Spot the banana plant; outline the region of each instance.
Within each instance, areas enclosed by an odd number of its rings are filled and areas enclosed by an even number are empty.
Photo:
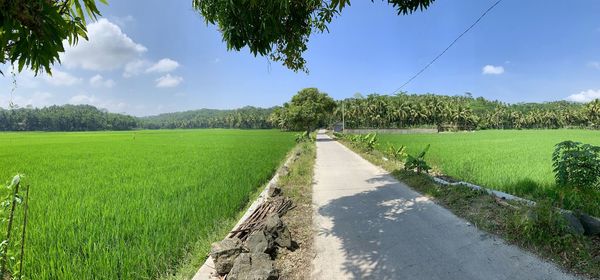
[[[388,148],[388,155],[392,158],[397,161],[401,161],[405,159],[407,155],[406,152],[406,146],[402,145],[401,146],[397,148],[392,145],[391,144]]]
[[[408,170],[416,170],[418,174],[423,172],[428,173],[431,168],[424,159],[424,158],[428,151],[430,147],[429,143],[422,152],[415,156],[413,156],[409,154],[408,153],[407,158],[405,164],[405,169]]]

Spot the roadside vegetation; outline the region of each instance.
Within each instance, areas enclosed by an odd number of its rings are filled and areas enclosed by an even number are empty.
[[[404,162],[411,157],[418,158],[425,150],[421,150],[416,153],[398,153],[405,160],[397,160],[379,149],[369,150],[358,140],[352,141],[352,136],[345,136],[337,134],[339,140],[347,146],[371,162],[384,168],[399,180],[405,183],[418,192],[431,198],[451,211],[458,216],[467,220],[479,228],[490,233],[500,236],[509,242],[531,251],[544,258],[553,261],[569,271],[592,278],[600,278],[600,236],[586,236],[575,233],[568,226],[566,221],[551,199],[538,199],[536,206],[532,206],[517,202],[498,199],[481,190],[474,190],[465,186],[442,186],[435,183],[428,174],[416,172],[411,168],[406,170]],[[396,153],[403,148],[395,148]]]
[[[584,192],[558,187],[555,178],[552,156],[556,144],[569,139],[594,145],[600,145],[600,138],[597,131],[568,129],[570,130],[505,130],[479,131],[472,133],[420,134],[397,135],[383,134],[378,136],[379,140],[378,151],[386,155],[390,147],[406,146],[406,153],[418,153],[427,146],[431,145],[427,157],[427,161],[434,169],[434,173],[446,175],[458,180],[469,182],[486,187],[507,192],[521,197],[531,199],[535,201],[547,199],[560,203],[561,207],[574,210],[579,209],[585,212],[600,217],[600,192]]]
[[[295,145],[293,134],[269,130],[253,131],[227,130],[174,130],[164,131],[73,133],[0,133],[0,178],[10,178],[19,171],[26,175],[27,184],[34,186],[30,195],[28,228],[24,266],[24,277],[31,279],[83,279],[91,275],[103,279],[144,279],[157,278],[176,269],[189,252],[197,248],[208,249],[216,234],[231,228],[231,221],[249,200],[253,191],[269,180],[288,152]]]
[[[312,260],[314,256],[312,218],[313,211],[312,206],[312,196],[313,170],[316,154],[315,145],[313,141],[304,141],[297,146],[296,153],[299,155],[297,160],[290,165],[290,169],[288,174],[279,178],[278,184],[281,188],[285,196],[289,197],[294,202],[294,208],[281,217],[291,232],[293,240],[297,243],[297,248],[293,251],[285,249],[283,252],[279,252],[275,263],[276,267],[280,272],[280,279],[308,279],[311,275]]]

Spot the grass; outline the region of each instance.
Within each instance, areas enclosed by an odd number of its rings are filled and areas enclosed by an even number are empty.
[[[565,140],[573,140],[600,146],[600,135],[599,131],[583,130],[502,130],[456,133],[393,135],[379,135],[380,142],[378,149],[383,152],[391,145],[397,146],[406,145],[410,154],[415,154],[421,151],[428,143],[432,145],[425,159],[439,171],[454,178],[470,182],[494,189],[508,192],[526,198],[536,200],[548,198],[558,202],[561,195],[554,182],[551,157],[555,144]],[[581,210],[600,217],[600,208],[597,202],[600,196],[589,197],[589,203],[585,203]],[[571,209],[578,208],[571,200],[565,198],[563,207]]]
[[[294,204],[294,208],[284,215],[282,218],[292,234],[293,240],[298,243],[298,248],[292,251],[281,248],[277,255],[276,264],[276,268],[280,270],[280,279],[309,279],[311,275],[311,262],[314,257],[313,242],[312,213],[313,215],[312,200],[312,184],[316,151],[315,143],[310,142],[299,143],[297,158],[290,166],[290,172],[285,176],[280,177],[278,183],[282,187],[283,195],[290,198]]]
[[[169,277],[184,261],[192,259],[190,252],[197,252],[196,263],[208,251],[210,243],[221,238],[224,231],[229,230],[235,218],[254,190],[268,181],[291,148],[295,145],[293,134],[274,131],[207,130],[70,133],[0,133],[0,178],[10,178],[17,172],[26,174],[26,184],[31,184],[30,211],[25,266],[25,276],[31,279],[86,279],[93,275],[95,279],[151,279]]]
[[[340,141],[372,163],[381,166],[395,177],[417,191],[431,198],[437,203],[449,209],[456,215],[465,219],[474,224],[477,228],[501,237],[510,242],[537,254],[543,258],[556,263],[573,273],[595,279],[600,278],[600,238],[583,236],[571,233],[565,226],[565,221],[555,208],[550,205],[546,200],[542,200],[535,208],[515,202],[499,202],[494,198],[483,191],[476,191],[464,186],[446,187],[435,184],[429,176],[399,169],[396,162],[389,160],[384,160],[381,152],[376,150],[369,153],[344,140]],[[530,217],[539,217],[534,219]]]

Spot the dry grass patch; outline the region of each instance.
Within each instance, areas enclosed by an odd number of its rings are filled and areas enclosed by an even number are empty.
[[[292,251],[285,249],[281,249],[278,253],[275,263],[276,268],[280,270],[280,279],[308,279],[311,274],[311,262],[314,256],[313,243],[312,218],[312,190],[313,168],[315,160],[316,151],[314,143],[301,143],[297,152],[299,154],[297,160],[292,163],[290,167],[290,172],[285,176],[280,177],[279,182],[285,196],[291,198],[294,203],[295,207],[284,215],[282,219],[287,225],[292,234],[292,238],[297,244],[296,249]]]

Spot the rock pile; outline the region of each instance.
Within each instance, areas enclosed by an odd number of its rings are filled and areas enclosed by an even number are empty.
[[[278,248],[284,248],[293,249],[292,235],[278,213],[271,213],[260,227],[255,230],[243,241],[236,237],[232,238],[227,238],[219,242],[212,244],[212,249],[210,254],[213,259],[217,274],[222,275],[227,275],[226,279],[231,280],[264,280],[279,279],[279,272],[275,269],[273,260],[277,253]],[[271,203],[276,200],[286,199],[281,196],[281,188],[274,186],[269,189],[270,197],[266,203]]]

